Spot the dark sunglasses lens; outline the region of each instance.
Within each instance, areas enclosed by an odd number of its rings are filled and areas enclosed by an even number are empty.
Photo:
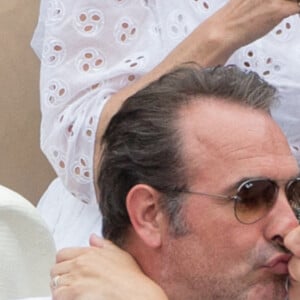
[[[235,208],[235,212],[236,216],[240,222],[247,224],[253,223],[257,221],[266,215],[273,206],[276,200],[277,194],[278,189],[276,183],[270,180],[266,179],[259,179],[255,180],[249,180],[241,184],[238,190],[237,196],[240,199],[236,201]]]
[[[294,211],[297,218],[300,220],[300,178],[295,178],[287,184],[286,189],[286,194],[290,204]]]

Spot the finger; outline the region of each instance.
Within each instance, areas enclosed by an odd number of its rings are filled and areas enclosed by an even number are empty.
[[[90,245],[91,246],[101,248],[105,245],[105,241],[104,239],[100,237],[95,234],[92,234],[90,237],[89,241]]]
[[[293,256],[290,260],[288,264],[288,268],[290,277],[292,279],[291,282],[292,284],[293,282],[294,281],[300,283],[300,258]]]
[[[50,285],[51,290],[52,292],[59,289],[63,287],[70,286],[73,282],[74,281],[72,275],[68,274],[63,274],[65,275],[57,275],[51,278]]]
[[[94,247],[105,248],[111,249],[115,249],[117,248],[119,249],[115,244],[108,240],[98,236],[96,234],[92,234],[90,237],[90,245]]]
[[[93,269],[95,263],[103,267],[106,265],[111,265],[114,257],[115,260],[115,255],[109,250],[105,250],[93,247],[84,248],[82,252],[80,248],[78,249],[72,248],[70,252],[73,252],[70,254],[68,250],[60,255],[64,255],[64,259],[69,258],[68,260],[62,260],[58,263],[53,266],[50,272],[52,278],[58,275],[61,275],[69,273],[74,275],[79,274],[86,274],[90,269],[90,265]],[[116,259],[117,263],[118,261],[117,257]]]
[[[74,289],[70,287],[72,287],[72,280],[69,275],[64,275],[59,277],[58,286],[56,287],[51,286],[52,300],[75,300]]]
[[[54,278],[55,276],[62,275],[68,273],[73,269],[74,269],[74,265],[73,260],[69,260],[71,261],[64,261],[60,263],[55,264],[52,268],[51,267],[50,274],[51,278]]]
[[[71,300],[75,299],[74,295],[71,295],[73,294],[69,292],[69,288],[68,287],[65,287],[55,290],[52,291],[52,300]]]
[[[120,254],[122,253],[126,253],[125,251],[120,248],[110,241],[106,239],[100,237],[94,234],[92,234],[90,238],[90,246],[93,247],[105,249],[102,252],[103,255],[108,255],[112,254],[112,256],[116,255],[114,253],[116,252]],[[106,251],[107,250],[109,251]]]
[[[298,226],[298,227],[289,232],[285,238],[284,239],[284,245],[295,255],[300,258],[300,226]]]
[[[89,247],[85,248],[72,248],[64,249],[58,252],[56,260],[56,264],[52,267],[51,272],[52,277],[56,275],[65,274],[63,273],[71,272],[71,270],[80,270],[84,265],[93,264],[93,261],[97,261],[100,262],[105,263],[105,261],[111,259],[109,258],[115,256],[110,249],[106,249],[93,247]]]
[[[53,291],[52,296],[52,300],[74,300],[101,299],[98,295],[93,295],[93,297],[92,299],[89,295],[88,296],[86,291],[82,292],[78,291],[78,289],[77,289],[72,286],[65,286],[57,290]]]
[[[58,275],[56,275],[52,277],[50,281],[50,286],[51,290],[53,290],[57,288],[58,288],[59,284],[59,282],[60,276]]]
[[[59,251],[56,256],[56,262],[58,263],[76,258],[77,257],[86,253],[91,248],[87,247],[83,247],[81,248],[66,248]]]
[[[87,266],[92,265],[97,261],[98,265],[103,265],[107,259],[107,257],[103,255],[101,249],[93,247],[88,248],[72,248],[69,252],[69,248],[66,252],[65,250],[59,255],[63,256],[59,259],[60,261],[53,266],[50,271],[51,277],[68,273],[81,272],[86,269]]]

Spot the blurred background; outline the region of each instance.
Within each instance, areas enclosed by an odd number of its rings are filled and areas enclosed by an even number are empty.
[[[37,58],[30,47],[30,41],[38,18],[39,0],[12,0],[6,1],[2,0],[0,4],[0,89],[1,93],[0,104],[0,184],[9,187],[22,195],[35,204],[54,177],[54,173],[50,165],[40,149],[39,144],[40,111],[39,104],[39,62]]]

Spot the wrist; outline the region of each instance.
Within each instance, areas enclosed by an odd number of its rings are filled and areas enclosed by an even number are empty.
[[[209,66],[222,65],[226,63],[229,58],[240,46],[239,42],[233,37],[233,32],[227,28],[222,24],[216,20],[218,18],[213,18],[206,21],[198,28],[195,30],[199,30],[200,36],[199,35],[200,40],[206,45],[202,52],[200,50],[198,54],[199,56],[200,64],[206,67]],[[201,39],[201,35],[203,35],[202,31],[206,32],[205,33],[205,37]]]

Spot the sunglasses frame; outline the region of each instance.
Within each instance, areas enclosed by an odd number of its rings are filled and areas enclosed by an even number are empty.
[[[253,224],[259,221],[267,215],[272,208],[276,202],[278,198],[278,194],[280,187],[278,183],[274,180],[268,178],[263,177],[259,177],[255,178],[251,178],[240,182],[236,190],[236,195],[213,194],[202,192],[186,190],[177,191],[184,194],[188,194],[208,197],[221,199],[225,199],[234,201],[234,214],[236,218],[240,223],[248,225]],[[238,214],[237,203],[244,201],[238,194],[242,189],[245,185],[250,184],[254,182],[260,182],[265,181],[270,182],[273,186],[275,190],[274,196],[274,200],[272,204],[266,212],[266,213],[253,221],[247,222],[241,220]],[[292,195],[290,195],[290,189],[294,183],[300,183],[300,176],[291,179],[286,182],[285,187],[285,193],[288,201],[294,211],[297,218],[300,218],[300,196],[299,199],[299,208],[294,207],[290,204],[293,202],[296,202],[288,198]]]

